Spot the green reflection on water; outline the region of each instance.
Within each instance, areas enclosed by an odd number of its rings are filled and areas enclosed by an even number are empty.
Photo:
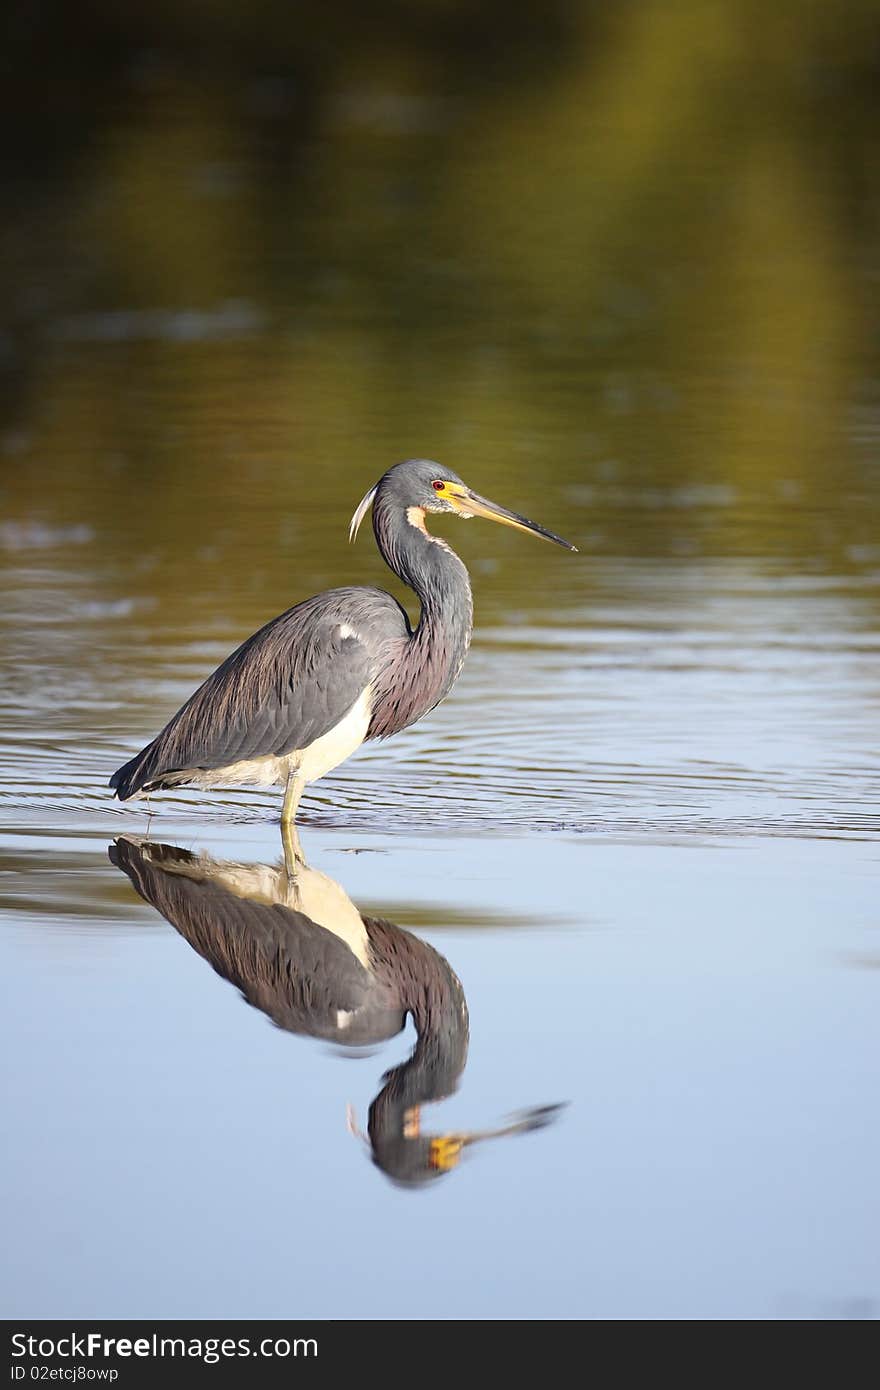
[[[876,227],[877,162],[870,159],[877,91],[866,56],[880,29],[874,5],[730,4],[526,7],[522,14],[438,1],[408,8],[378,7],[369,35],[344,5],[338,33],[317,7],[222,5],[206,36],[201,5],[97,7],[80,41],[103,79],[70,87],[55,27],[20,40],[42,56],[66,138],[53,143],[41,118],[22,134],[31,155],[7,196],[4,268],[9,340],[3,507],[7,519],[87,520],[99,532],[108,588],[170,596],[204,585],[216,596],[250,589],[255,608],[339,577],[365,578],[376,567],[362,550],[343,560],[338,542],[353,500],[390,460],[412,453],[438,454],[487,490],[569,529],[597,553],[783,556],[791,563],[848,572],[875,563],[878,485],[857,420],[877,400],[868,253]],[[533,589],[532,559],[511,564],[498,593],[522,603]],[[556,564],[547,581],[579,596],[589,578]],[[513,555],[514,539],[464,541],[467,554]]]
[[[0,557],[12,587],[24,554],[29,601],[40,614],[39,556],[46,548],[83,602],[119,604],[93,632],[136,630],[140,614],[192,663],[194,680],[238,637],[303,595],[339,581],[386,581],[368,538],[349,551],[344,530],[355,501],[390,461],[415,453],[438,456],[483,490],[573,537],[585,554],[575,562],[479,526],[446,528],[475,572],[479,628],[567,619],[595,597],[600,562],[659,557],[689,565],[742,556],[777,573],[817,571],[875,605],[880,567],[874,247],[877,226],[876,73],[880,16],[867,0],[830,7],[725,3],[497,7],[440,0],[404,7],[377,5],[366,27],[357,7],[215,6],[208,26],[201,4],[94,6],[78,25],[55,14],[18,35],[17,72],[40,72],[5,94],[33,115],[17,128],[17,175],[7,187],[1,269],[5,315]]]

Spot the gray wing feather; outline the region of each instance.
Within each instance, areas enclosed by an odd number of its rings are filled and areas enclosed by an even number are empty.
[[[404,1026],[405,1012],[402,1005],[381,988],[343,941],[302,913],[281,904],[241,898],[210,878],[210,866],[205,864],[203,877],[190,877],[173,872],[176,865],[191,865],[197,874],[202,867],[198,859],[186,850],[159,844],[145,845],[121,836],[109,849],[110,860],[128,876],[139,895],[156,908],[218,973],[238,987],[245,999],[283,1029],[354,1045],[380,1041],[397,1034]],[[340,1009],[350,1016],[346,1029],[340,1028],[337,1014]]]
[[[380,590],[342,589],[318,595],[281,614],[243,643],[201,686],[145,749],[115,773],[110,783],[121,800],[186,769],[219,769],[240,761],[287,754],[306,747],[334,727],[348,713],[381,667],[385,643],[406,634],[405,617],[395,601]],[[359,635],[343,636],[340,628],[345,623]]]

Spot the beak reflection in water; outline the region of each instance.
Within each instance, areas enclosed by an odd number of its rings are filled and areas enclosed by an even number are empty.
[[[278,866],[232,862],[135,837],[121,836],[109,846],[110,861],[128,876],[140,896],[157,909],[211,966],[282,1029],[352,1047],[382,1042],[400,1033],[411,1013],[418,1038],[407,1061],[387,1072],[369,1111],[366,1137],[375,1163],[391,1179],[404,1186],[419,1185],[455,1169],[465,1149],[484,1140],[541,1128],[557,1116],[558,1104],[523,1111],[504,1124],[482,1130],[440,1134],[422,1133],[421,1107],[453,1094],[466,1065],[469,1033],[468,1013],[462,985],[446,960],[428,944],[389,921],[362,916],[338,882],[306,866],[297,850]]]

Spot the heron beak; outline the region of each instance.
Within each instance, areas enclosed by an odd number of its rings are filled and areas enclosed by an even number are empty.
[[[432,1139],[429,1147],[428,1164],[430,1168],[444,1172],[451,1171],[459,1162],[464,1141],[464,1136],[453,1134],[449,1134]]]
[[[527,518],[478,495],[463,485],[448,483],[443,495],[459,515],[466,518],[474,516],[482,517],[519,530],[534,534],[576,553],[578,549],[565,539]]]

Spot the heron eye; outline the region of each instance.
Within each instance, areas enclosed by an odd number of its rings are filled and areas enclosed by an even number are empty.
[[[436,480],[432,482],[432,487],[435,491],[440,492],[444,491],[446,484],[442,481]]]

